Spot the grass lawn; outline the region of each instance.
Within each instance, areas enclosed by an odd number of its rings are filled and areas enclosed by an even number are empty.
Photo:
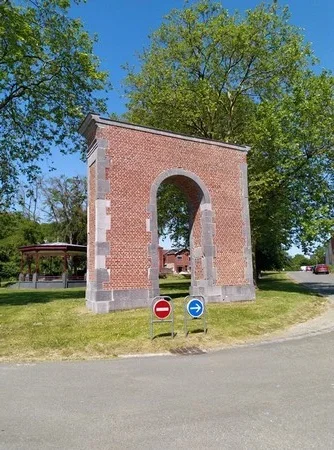
[[[208,304],[207,309],[207,318],[208,334],[198,332],[202,324],[202,320],[193,320],[188,324],[192,332],[185,338],[183,331],[183,299],[188,293],[190,280],[161,279],[161,294],[169,295],[174,299],[176,336],[172,339],[166,333],[170,331],[170,324],[158,324],[154,326],[155,338],[151,341],[149,337],[150,308],[127,311],[120,311],[108,314],[96,315],[86,310],[83,289],[54,290],[42,291],[29,290],[23,291],[0,288],[0,361],[16,361],[107,358],[124,354],[165,352],[179,347],[194,346],[207,349],[221,347],[235,343],[240,343],[308,319],[317,315],[325,308],[326,300],[287,279],[284,274],[267,274],[260,282],[256,302],[246,302],[230,304]]]

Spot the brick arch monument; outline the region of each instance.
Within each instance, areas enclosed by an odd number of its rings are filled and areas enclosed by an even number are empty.
[[[189,203],[191,233],[190,238],[191,272],[191,293],[195,295],[203,294],[208,302],[222,302],[251,300],[255,298],[253,282],[247,185],[247,147],[233,145],[105,119],[89,113],[79,130],[88,142],[88,265],[86,299],[88,308],[95,312],[102,313],[120,309],[148,306],[153,298],[159,294],[159,277],[157,211],[157,192],[161,183],[173,183],[183,191]]]

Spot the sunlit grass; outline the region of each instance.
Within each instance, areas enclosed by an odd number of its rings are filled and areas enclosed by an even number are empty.
[[[190,280],[180,279],[171,279],[161,280],[161,293],[172,297],[174,301],[176,335],[173,340],[168,334],[170,330],[170,324],[155,324],[154,329],[155,338],[151,341],[149,337],[150,309],[140,309],[129,311],[119,311],[108,314],[96,315],[85,310],[84,289],[21,291],[0,288],[0,360],[5,361],[58,359],[79,359],[106,358],[131,353],[151,353],[160,352],[183,346],[196,346],[207,349],[246,341],[309,319],[317,315],[324,309],[326,300],[285,278],[283,274],[270,274],[260,281],[256,302],[247,302],[228,304],[209,304],[207,308],[207,317],[208,333],[196,332],[184,337],[183,326],[183,299],[188,293]],[[202,320],[194,320],[189,323],[190,331],[201,331]]]

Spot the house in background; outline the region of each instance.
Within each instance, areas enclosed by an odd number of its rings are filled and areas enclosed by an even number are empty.
[[[325,263],[329,265],[334,265],[334,237],[332,237],[328,242],[326,250],[325,259]]]
[[[190,273],[191,269],[190,264],[190,252],[188,248],[165,250],[161,248],[163,247],[159,247],[159,266],[160,272],[163,272],[177,274],[183,272]]]

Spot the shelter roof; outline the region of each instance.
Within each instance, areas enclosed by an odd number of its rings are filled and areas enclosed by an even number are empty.
[[[73,256],[76,255],[82,255],[87,253],[87,246],[81,245],[72,244],[66,243],[56,242],[54,243],[47,243],[24,246],[19,247],[19,250],[24,254],[32,254],[39,253],[40,255],[55,256],[62,254],[66,252],[68,254]]]

